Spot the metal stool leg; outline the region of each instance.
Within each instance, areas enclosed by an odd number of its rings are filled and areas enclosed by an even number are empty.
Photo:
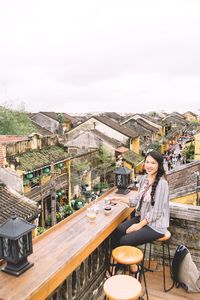
[[[144,267],[144,269],[147,273],[147,271],[153,272],[154,271],[150,268],[151,260],[151,248],[152,244],[153,243],[149,242],[149,255],[148,268],[146,267]],[[143,261],[143,265],[144,263],[146,252],[147,243],[145,243],[144,252]]]
[[[144,263],[142,260],[141,264],[141,268],[140,272],[143,278],[144,282],[145,291],[147,298],[147,300],[149,300],[148,292],[147,287],[145,273],[144,267]],[[141,278],[140,275],[139,273],[139,275],[139,282]]]
[[[167,292],[171,290],[174,286],[174,282],[171,287],[167,289],[166,286],[165,271],[165,248],[164,250],[165,244],[167,244],[168,254],[168,258],[170,270],[170,277],[172,273],[171,264],[171,260],[170,251],[169,244],[169,240],[167,241],[162,243],[163,251],[163,277],[164,291]]]

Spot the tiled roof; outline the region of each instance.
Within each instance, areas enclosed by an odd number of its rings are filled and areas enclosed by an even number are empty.
[[[53,162],[51,161],[56,162],[60,160],[63,160],[70,156],[62,147],[56,146],[53,146],[45,148],[36,150],[31,150],[24,153],[18,154],[14,157],[18,163],[18,169],[23,170],[26,172],[29,171],[35,170],[51,164]]]
[[[166,124],[170,123],[179,124],[183,126],[184,126],[189,123],[184,119],[179,117],[179,116],[175,114],[171,114],[167,116],[164,118],[163,117],[163,122],[168,123]]]
[[[136,121],[140,127],[141,126],[144,127],[144,128],[153,132],[158,132],[159,129],[153,126],[149,123],[143,119],[137,119]]]
[[[115,150],[120,153],[122,153],[122,154],[127,152],[128,151],[130,150],[126,147],[122,146],[121,146],[116,149]]]
[[[28,138],[25,136],[9,135],[0,135],[0,143],[8,143],[18,141],[26,140]]]
[[[120,144],[122,143],[117,140],[112,138],[107,135],[104,134],[96,129],[93,129],[92,132],[94,132],[95,136],[96,135],[103,140],[104,140],[117,147],[120,145],[122,145]]]
[[[9,189],[4,185],[1,182],[0,187],[0,224],[4,223],[6,220],[12,216],[13,212],[18,216],[29,221],[31,221],[37,217],[40,212],[40,211],[35,203],[29,199],[21,195],[14,191]]]
[[[188,111],[183,114],[184,116],[188,114],[193,115],[191,116],[197,117],[197,114],[193,113],[195,112]]]
[[[123,158],[128,162],[134,165],[135,166],[136,166],[145,159],[144,158],[144,157],[136,153],[131,150],[127,151],[127,152],[123,154]]]
[[[100,113],[99,116],[103,116],[116,120],[117,122],[121,121],[121,115],[120,115],[115,112],[103,112],[105,113]]]
[[[41,134],[43,136],[52,135],[53,133],[45,128],[40,126],[39,124],[32,120],[31,120],[33,125],[35,128],[37,133]]]
[[[153,127],[157,129],[157,131],[161,129],[162,127],[162,126],[156,123],[149,120],[150,119],[145,118],[140,114],[134,114],[134,115],[125,120],[122,124],[126,124],[129,121],[133,119],[134,120],[139,120],[146,123],[147,125],[148,123],[151,127],[151,128]]]
[[[125,127],[126,126],[121,125],[114,121],[113,121],[110,119],[104,116],[95,116],[92,118],[99,120],[97,121],[101,122],[115,130],[130,138],[134,138],[138,137],[138,136],[137,132],[134,131],[130,129]]]
[[[66,119],[72,122],[72,124],[74,124],[78,122],[78,120],[76,118],[69,115],[65,113],[48,112],[40,112],[40,114],[43,114],[49,117],[50,118],[54,119],[54,120],[58,121],[58,115],[60,114]]]

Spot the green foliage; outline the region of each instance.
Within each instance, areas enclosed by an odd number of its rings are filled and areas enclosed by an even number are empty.
[[[90,163],[86,160],[77,160],[72,162],[72,166],[73,170],[78,172],[81,173],[85,171],[89,170],[90,166]]]
[[[51,215],[48,215],[48,217],[46,219],[45,225],[49,227],[51,226],[52,220]]]
[[[195,130],[199,128],[200,126],[200,122],[196,120],[192,120],[194,121],[190,121],[188,126],[188,130]]]
[[[189,143],[191,144],[187,146],[186,145],[183,151],[183,154],[186,158],[186,160],[193,160],[194,158],[195,149],[195,145],[193,143]]]
[[[108,189],[109,187],[109,183],[108,185],[107,181],[103,182],[101,182],[100,185],[100,190],[104,189]]]
[[[147,151],[151,149],[154,150],[158,151],[159,153],[160,151],[160,145],[159,141],[154,141],[156,142],[152,143],[148,146],[148,150]]]
[[[67,204],[65,205],[60,207],[60,213],[62,214],[62,218],[65,218],[70,215],[73,214],[74,210],[68,205]]]
[[[152,111],[148,113],[148,115],[154,117],[158,115],[157,112],[153,111]]]
[[[20,168],[27,171],[29,170],[33,170],[39,168],[40,168],[44,165],[50,165],[51,161],[53,160],[55,161],[61,159],[66,158],[70,155],[66,152],[65,152],[63,148],[58,146],[50,146],[52,147],[47,147],[42,149],[36,150],[31,150],[27,152],[19,154],[16,156],[19,162],[19,168]],[[49,173],[43,173],[43,175],[49,175]]]
[[[64,121],[64,117],[62,113],[58,113],[57,115],[57,119],[60,124],[62,124]]]
[[[27,135],[32,133],[36,131],[32,124],[32,123],[26,112],[25,112],[21,110],[15,110],[1,106],[0,107],[0,134],[5,135]]]
[[[107,147],[100,147],[99,152],[99,159],[100,163],[105,163],[103,164],[108,163],[110,164],[112,160],[112,158],[110,152],[105,148]]]
[[[57,223],[61,221],[63,218],[63,216],[61,212],[57,212],[56,215],[56,221]]]
[[[100,191],[100,183],[98,183],[94,185],[93,189],[95,192]]]
[[[45,232],[47,230],[43,227],[39,227],[38,225],[37,230],[37,234],[38,236]]]

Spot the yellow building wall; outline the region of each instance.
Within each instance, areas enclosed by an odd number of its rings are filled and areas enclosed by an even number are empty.
[[[144,162],[141,162],[140,164],[135,167],[135,173],[138,174],[138,173],[143,172],[144,168]]]
[[[134,171],[134,167],[133,169],[132,164],[128,163],[129,162],[124,161],[124,167],[126,167],[131,170],[132,170],[132,174],[131,172],[130,177],[131,181],[133,181],[135,176],[134,174],[135,172]]]
[[[139,138],[139,137],[132,140],[131,149],[129,149],[136,153],[139,154],[139,148],[140,142]]]
[[[194,159],[196,160],[200,160],[200,133],[198,134],[197,134],[194,136],[195,140],[195,154]]]
[[[163,126],[161,130],[161,136],[165,136],[165,127]]]
[[[191,193],[193,194],[190,194],[186,196],[179,197],[171,200],[173,202],[179,203],[192,205],[196,205],[196,201],[197,195],[196,193]]]

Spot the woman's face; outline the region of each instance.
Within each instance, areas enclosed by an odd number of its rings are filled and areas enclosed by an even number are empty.
[[[154,158],[149,155],[149,156],[146,157],[145,164],[145,169],[148,175],[156,175],[156,174],[158,170],[158,163]]]

